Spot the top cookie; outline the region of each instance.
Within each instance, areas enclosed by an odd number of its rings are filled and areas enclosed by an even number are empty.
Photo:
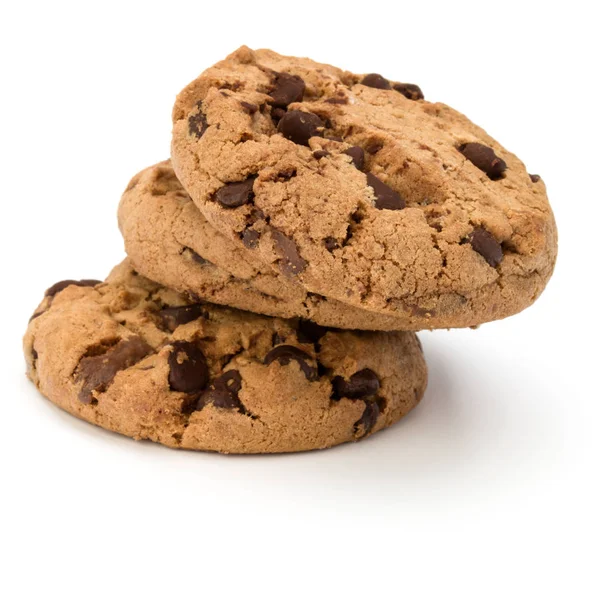
[[[211,224],[236,242],[254,250],[257,263],[271,264],[312,292],[373,311],[393,314],[412,323],[420,318],[422,328],[472,326],[519,312],[535,300],[551,275],[557,252],[556,228],[542,179],[528,174],[522,162],[464,116],[443,104],[426,102],[418,86],[391,82],[377,74],[361,76],[303,58],[284,57],[268,50],[253,51],[244,47],[209,69],[179,94],[174,109],[172,159],[177,176]]]

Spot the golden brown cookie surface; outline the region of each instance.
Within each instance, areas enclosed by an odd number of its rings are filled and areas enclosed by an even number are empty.
[[[391,82],[378,75],[359,76],[305,59],[281,56],[269,50],[252,51],[244,46],[200,76],[180,93],[174,108],[172,156],[176,174],[210,223],[233,241],[254,251],[256,264],[271,265],[313,293],[370,310],[420,322],[415,328],[471,326],[513,314],[527,307],[539,296],[552,272],[557,252],[556,228],[542,179],[529,175],[521,161],[463,115],[443,104],[426,102],[417,86]]]
[[[310,323],[265,317],[206,303],[196,303],[135,273],[127,261],[115,268],[105,282],[83,281],[57,284],[50,289],[31,320],[23,343],[29,376],[43,394],[60,407],[84,420],[137,439],[148,439],[174,447],[234,453],[288,452],[330,447],[343,442],[354,441],[394,423],[418,403],[426,386],[426,367],[417,337],[411,333],[357,332],[329,330]]]
[[[347,329],[376,330],[408,330],[419,328],[420,318],[398,318],[393,315],[372,312],[307,292],[305,288],[268,265],[255,263],[252,251],[236,243],[210,225],[185,192],[167,161],[146,169],[134,177],[122,197],[119,209],[119,222],[129,259],[139,273],[155,281],[183,292],[190,292],[205,300],[257,313],[286,318],[304,318],[325,326]]]

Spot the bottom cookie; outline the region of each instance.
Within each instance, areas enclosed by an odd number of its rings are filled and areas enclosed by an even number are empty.
[[[137,439],[149,439],[172,447],[233,453],[264,453],[306,451],[359,440],[396,422],[420,401],[426,386],[427,372],[419,341],[414,333],[341,331],[323,328],[310,322],[267,317],[207,303],[193,303],[189,298],[140,276],[126,260],[104,281],[61,282],[51,287],[30,321],[24,340],[28,376],[49,400],[81,419]]]

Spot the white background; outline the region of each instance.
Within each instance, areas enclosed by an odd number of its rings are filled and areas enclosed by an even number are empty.
[[[548,2],[325,2],[1,2],[0,52],[2,71],[0,98],[2,308],[1,507],[1,598],[336,598],[598,598],[600,395],[598,388],[599,152],[598,33],[590,2]],[[559,225],[560,249],[555,275],[541,299],[523,314],[478,329],[421,334],[430,368],[430,385],[422,405],[400,424],[362,443],[316,453],[267,457],[228,457],[172,450],[111,434],[70,417],[43,399],[26,379],[20,341],[30,315],[48,285],[65,278],[102,278],[124,255],[115,215],[118,198],[133,173],[169,155],[171,107],[176,93],[200,72],[243,43],[328,62],[359,73],[377,71],[393,79],[418,83],[428,99],[443,101],[466,113],[525,161],[530,172],[544,176]]]

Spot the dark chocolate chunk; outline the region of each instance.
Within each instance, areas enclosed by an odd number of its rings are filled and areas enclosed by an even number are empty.
[[[328,375],[331,373],[331,369],[327,367],[320,362],[318,360],[317,364],[317,368],[318,376],[321,377]],[[315,347],[319,346],[315,343]]]
[[[369,434],[375,426],[380,413],[380,408],[377,402],[369,402],[365,407],[364,411],[361,417],[354,425],[354,430],[356,434],[362,425],[363,432],[361,438]]]
[[[236,208],[252,201],[254,197],[253,187],[254,181],[253,177],[241,182],[228,183],[216,192],[214,197],[224,208]]]
[[[375,73],[371,73],[364,76],[360,83],[363,85],[374,88],[387,90],[391,89],[390,82],[385,78],[379,74]]]
[[[202,391],[207,385],[209,377],[209,372],[206,360],[201,350],[197,346],[190,342],[184,341],[176,341],[171,343],[172,350],[168,358],[168,363],[170,370],[168,379],[171,390],[188,393],[193,393]]]
[[[274,123],[278,124],[281,119],[286,113],[285,109],[278,108],[274,108],[271,112],[271,117]]]
[[[304,271],[308,263],[302,258],[294,241],[283,233],[273,228],[271,234],[281,258],[279,265],[282,272],[287,275],[296,275]]]
[[[264,363],[269,366],[275,359],[282,365],[288,365],[291,360],[295,360],[299,365],[304,374],[309,381],[314,381],[318,379],[318,373],[316,368],[311,366],[307,362],[307,360],[311,360],[311,356],[302,350],[294,346],[288,345],[282,345],[274,348],[265,356]]]
[[[332,251],[338,248],[339,248],[339,244],[337,240],[333,237],[328,237],[324,239],[324,244],[325,246],[328,251]]]
[[[164,327],[173,333],[177,327],[195,320],[206,315],[205,307],[201,304],[193,304],[189,305],[172,307],[168,307],[159,311],[158,313]]]
[[[60,281],[56,283],[46,290],[45,295],[51,297],[55,295],[66,288],[71,285],[82,287],[92,287],[101,283],[103,283],[99,280],[89,279],[85,279],[81,280],[66,280]]]
[[[238,396],[242,386],[242,381],[241,374],[236,370],[229,370],[214,380],[207,390],[200,397],[197,404],[197,410],[201,410],[206,404],[212,403],[216,408],[231,409],[236,409],[243,414],[247,413]]]
[[[336,376],[332,381],[333,391],[333,398],[338,399],[344,397],[352,399],[361,399],[373,395],[379,390],[380,384],[378,377],[371,369],[365,368],[355,373],[347,380],[340,376]]]
[[[193,135],[200,139],[208,128],[206,117],[202,111],[202,102],[197,103],[198,112],[194,115],[190,115],[188,119],[188,129],[189,135]]]
[[[491,267],[497,267],[503,259],[503,251],[500,244],[487,230],[482,227],[477,227],[471,232],[467,238],[473,249],[481,255]]]
[[[373,155],[380,151],[383,148],[384,144],[382,141],[377,140],[373,140],[369,142],[366,144],[365,149],[369,154]]]
[[[259,107],[255,104],[250,103],[245,101],[241,101],[240,103],[243,108],[248,114],[252,115],[258,111]]]
[[[403,83],[397,83],[393,85],[393,89],[397,91],[403,95],[408,99],[413,100],[419,100],[424,99],[424,95],[419,86],[415,84]]]
[[[274,89],[269,93],[272,99],[271,104],[275,107],[282,108],[286,108],[290,103],[302,101],[304,92],[306,87],[304,82],[300,77],[286,73],[275,73]]]
[[[118,372],[134,365],[154,350],[138,335],[130,338],[121,340],[113,340],[91,347],[83,358],[79,362],[75,375],[75,381],[83,384],[78,396],[80,401],[86,404],[91,404],[94,400],[93,392],[105,392]]]
[[[406,204],[403,198],[396,192],[371,173],[367,173],[367,183],[374,191],[376,198],[375,203],[375,207],[379,209],[400,210],[405,208]]]
[[[284,182],[288,181],[297,175],[297,170],[292,167],[288,167],[290,168],[285,168],[277,173],[273,180],[277,182]]]
[[[478,168],[487,174],[490,179],[495,180],[500,179],[507,167],[506,162],[497,156],[493,149],[480,143],[474,142],[460,145],[458,149],[464,156]]]
[[[329,156],[330,154],[331,153],[326,150],[318,150],[314,152],[313,153],[313,157],[318,160],[319,159]]]
[[[541,178],[541,176],[537,174],[529,174],[529,176],[532,182],[535,183],[539,182]]]
[[[331,97],[324,100],[325,103],[343,105],[348,104],[348,98],[343,96],[338,96],[340,97]]]
[[[235,82],[224,82],[224,83],[220,85],[219,89],[231,90],[232,91],[237,91],[243,87],[243,83],[238,81],[233,81]]]
[[[255,249],[258,245],[260,237],[260,233],[253,229],[247,228],[241,233],[242,242],[247,248],[251,249]]]
[[[322,337],[327,333],[328,329],[309,320],[301,319],[298,324],[297,333],[297,338],[300,343],[311,343],[315,344],[319,342]]]
[[[356,168],[362,171],[364,169],[365,159],[365,155],[364,151],[361,147],[357,146],[352,146],[344,151],[344,155],[345,154],[351,157],[353,163]]]
[[[188,415],[192,413],[196,410],[198,410],[198,396],[193,394],[184,396],[182,400],[180,409],[181,413]]]
[[[196,263],[204,265],[205,264],[212,264],[196,252],[190,248],[186,248],[189,252],[191,257]]]
[[[249,224],[252,225],[261,220],[265,220],[265,216],[262,210],[254,206],[251,209],[250,214],[246,218]]]
[[[324,123],[321,118],[314,114],[297,110],[293,110],[288,112],[282,117],[277,126],[278,132],[295,143],[307,146],[310,138],[316,136],[321,136]]]

